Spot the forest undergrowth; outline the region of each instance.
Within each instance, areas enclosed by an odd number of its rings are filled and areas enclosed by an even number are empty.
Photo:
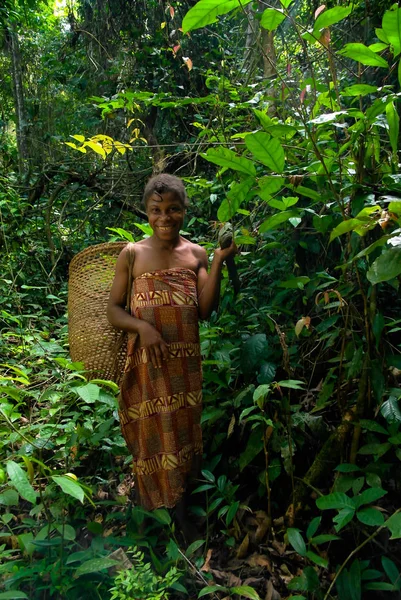
[[[204,597],[273,600],[368,600],[400,598],[401,324],[401,174],[398,155],[401,70],[401,9],[390,3],[317,6],[286,0],[270,5],[260,2],[137,3],[135,16],[116,3],[77,3],[59,17],[39,2],[16,3],[7,0],[0,18],[6,52],[0,58],[5,73],[0,164],[1,277],[0,340],[0,598],[154,600]],[[68,265],[73,255],[90,245],[107,241],[137,241],[150,233],[139,199],[144,180],[161,169],[183,177],[191,202],[183,235],[205,246],[211,257],[220,223],[232,222],[240,252],[236,260],[242,287],[237,296],[225,272],[219,311],[200,327],[204,380],[202,475],[194,489],[189,511],[201,537],[189,546],[176,526],[173,512],[161,509],[148,513],[135,504],[131,463],[118,423],[116,383],[101,379],[87,380],[82,366],[69,358],[67,304]],[[18,46],[27,66],[21,70],[27,126],[18,118]]]

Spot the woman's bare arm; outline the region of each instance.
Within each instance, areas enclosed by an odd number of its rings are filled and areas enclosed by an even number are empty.
[[[213,310],[217,309],[219,300],[221,276],[223,264],[228,257],[237,253],[237,248],[234,242],[226,249],[217,248],[214,252],[214,257],[208,274],[208,261],[206,251],[203,249],[200,250],[200,267],[198,273],[198,289],[199,315],[202,320],[209,318]]]
[[[107,317],[110,323],[117,328],[129,332],[139,334],[140,342],[140,346],[146,348],[150,359],[154,367],[161,367],[161,361],[168,358],[169,355],[167,346],[160,334],[152,325],[145,321],[131,316],[125,309],[128,281],[128,249],[124,248],[117,259],[115,275],[110,293],[107,310]]]

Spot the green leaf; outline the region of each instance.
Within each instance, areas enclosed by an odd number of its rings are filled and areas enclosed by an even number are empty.
[[[293,389],[300,390],[304,389],[305,383],[299,380],[284,380],[279,382],[276,384],[280,387],[288,388]]]
[[[91,573],[98,572],[115,566],[119,564],[119,562],[115,560],[108,558],[94,558],[96,559],[91,559],[81,564],[75,572],[73,577],[79,577],[86,574]]]
[[[259,228],[259,232],[262,233],[275,229],[283,223],[287,222],[290,218],[298,216],[299,214],[298,210],[292,209],[294,210],[280,212],[270,217],[263,222]]]
[[[306,553],[306,557],[313,562],[319,566],[326,568],[328,567],[329,563],[328,559],[324,558],[312,551],[309,551]]]
[[[315,517],[309,524],[306,532],[306,536],[309,541],[312,537],[313,537],[317,530],[321,522],[321,517]]]
[[[0,592],[0,600],[17,600],[28,599],[28,596],[23,592],[16,590],[11,590],[4,592]]]
[[[301,576],[295,577],[289,582],[287,586],[290,590],[314,592],[318,588],[320,584],[318,576],[316,572],[312,566],[305,567]]]
[[[245,451],[240,454],[239,463],[240,472],[263,450],[262,433],[260,429],[255,429],[248,438],[248,442]]]
[[[398,276],[401,272],[401,248],[393,248],[382,253],[373,263],[367,273],[367,278],[373,285],[381,282],[388,281]]]
[[[389,434],[385,428],[375,421],[371,420],[361,419],[359,423],[362,428],[367,430],[385,434],[385,435]]]
[[[204,588],[199,592],[198,597],[199,598],[203,597],[204,596],[218,591],[222,592],[226,592],[227,588],[218,585],[214,585],[212,586],[208,586]]]
[[[15,490],[9,489],[3,492],[0,496],[0,505],[10,506],[14,506],[18,505],[19,499],[18,493]]]
[[[230,588],[230,595],[232,594],[236,594],[245,598],[247,598],[251,600],[260,600],[260,596],[258,594],[254,589],[249,586],[237,586],[239,587],[234,587]]]
[[[251,0],[223,0],[199,0],[186,14],[182,23],[182,29],[184,34],[192,30],[204,27],[217,21],[217,16],[223,15],[235,9],[248,4]]]
[[[391,583],[395,585],[400,583],[400,574],[397,567],[392,560],[385,556],[382,556],[381,560],[383,568],[388,577],[391,582]]]
[[[261,19],[260,24],[263,28],[269,30],[267,31],[272,31],[276,29],[283,21],[286,17],[282,10],[278,9],[271,8],[267,8],[263,13]]]
[[[209,148],[207,153],[201,153],[201,156],[206,160],[219,166],[232,169],[236,171],[242,172],[248,175],[255,176],[256,172],[255,166],[253,162],[244,157],[238,156],[234,151],[221,147],[219,148]]]
[[[377,67],[388,68],[388,64],[386,60],[379,56],[362,43],[350,43],[345,45],[344,49],[339,51],[339,54],[352,59],[364,65],[369,66],[373,66]]]
[[[238,510],[240,503],[239,501],[235,501],[235,502],[231,504],[227,513],[226,518],[226,525],[228,526],[233,520]]]
[[[338,6],[320,13],[315,22],[312,35],[317,38],[319,37],[319,33],[323,28],[327,28],[339,22],[347,17],[352,11],[352,6],[344,7]]]
[[[369,526],[381,526],[384,522],[384,518],[382,513],[378,509],[371,507],[365,507],[358,511],[356,514],[357,519],[362,523]]]
[[[378,89],[377,86],[374,86],[366,84],[356,84],[345,88],[341,93],[341,95],[346,96],[367,96],[365,95],[376,93]]]
[[[249,177],[238,183],[234,183],[227,195],[227,196],[222,202],[218,210],[217,217],[220,222],[225,222],[230,220],[237,213],[238,209],[244,201],[252,186],[255,181],[253,177]]]
[[[337,492],[321,497],[316,500],[316,504],[318,508],[322,510],[350,508],[350,509],[354,510],[354,501],[350,497],[343,493]]]
[[[260,190],[257,190],[258,195],[264,200],[267,201],[271,200],[271,196],[281,189],[283,186],[285,181],[283,177],[273,176],[266,176],[259,179],[259,184]]]
[[[397,398],[394,396],[390,396],[389,399],[382,404],[380,411],[385,420],[389,423],[401,422],[401,412],[399,407]]]
[[[309,540],[311,544],[317,545],[329,542],[330,541],[335,541],[341,539],[340,537],[332,534],[322,534],[317,536],[313,537]]]
[[[52,478],[56,484],[60,486],[63,492],[77,499],[82,503],[84,499],[84,492],[81,486],[77,482],[70,478],[66,476],[52,476]]]
[[[352,508],[346,507],[348,508],[344,508],[333,518],[333,522],[336,523],[335,527],[334,527],[337,532],[339,531],[353,519],[355,512],[356,511]]]
[[[215,478],[214,474],[207,470],[202,470],[202,476],[209,482],[213,483],[215,482]]]
[[[389,135],[391,147],[394,154],[396,154],[398,149],[399,127],[399,116],[396,108],[394,102],[389,102],[386,106],[386,113],[387,121],[389,128]]]
[[[298,554],[304,557],[306,556],[307,551],[305,542],[299,530],[294,528],[287,529],[287,534],[289,542]]]
[[[7,471],[11,481],[13,485],[16,489],[22,498],[35,505],[37,497],[37,494],[30,483],[28,479],[27,473],[16,463],[11,460],[7,462]]]
[[[271,169],[273,171],[279,173],[283,172],[285,164],[285,157],[283,147],[277,139],[270,137],[266,132],[259,131],[258,133],[252,134],[246,136],[245,141],[246,147],[251,151],[255,158]]]
[[[391,516],[387,520],[384,524],[391,532],[391,534],[392,534],[390,539],[397,539],[401,538],[401,513],[396,513]]]
[[[241,368],[244,373],[248,374],[253,372],[264,362],[268,349],[268,344],[266,334],[256,334],[249,337],[243,344],[241,350]]]
[[[187,549],[186,548],[185,554],[188,558],[198,550],[205,542],[205,540],[200,539],[202,540],[197,540],[190,544]]]
[[[359,219],[353,218],[342,222],[334,228],[330,235],[330,243],[336,238],[343,234],[354,230],[361,226],[362,222]]]
[[[100,398],[99,397],[100,389],[98,385],[91,383],[86,384],[86,385],[75,388],[76,393],[87,403],[93,403]]]
[[[253,394],[253,399],[254,403],[258,404],[259,408],[263,408],[264,401],[271,390],[271,388],[269,384],[263,384],[258,386],[255,390]]]
[[[344,464],[338,465],[335,469],[336,471],[344,473],[349,473],[358,471],[362,470],[359,467],[353,464],[346,463],[342,463]]]
[[[395,57],[399,55],[401,51],[401,8],[395,8],[395,10],[390,10],[385,12],[383,17],[382,24],[383,31],[385,35],[387,41],[391,44],[393,51]]]

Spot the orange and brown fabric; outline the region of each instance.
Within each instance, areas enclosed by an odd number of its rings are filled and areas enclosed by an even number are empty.
[[[198,323],[197,278],[193,271],[182,267],[143,274],[134,280],[131,304],[131,314],[152,324],[161,334],[169,349],[169,359],[162,361],[162,368],[154,368],[144,348],[138,347],[136,336],[129,337],[127,358],[120,399],[120,420],[123,434],[134,461],[134,473],[140,504],[149,511],[162,506],[172,507],[179,501],[185,489],[188,477],[194,473],[194,468],[202,453],[201,415],[202,405],[202,378]]]

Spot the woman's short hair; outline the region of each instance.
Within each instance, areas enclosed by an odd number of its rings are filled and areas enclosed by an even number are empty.
[[[182,205],[184,207],[188,207],[188,199],[184,185],[181,179],[173,175],[164,173],[152,177],[146,184],[143,196],[143,202],[146,209],[149,198],[155,193],[159,195],[170,192],[174,194]]]

